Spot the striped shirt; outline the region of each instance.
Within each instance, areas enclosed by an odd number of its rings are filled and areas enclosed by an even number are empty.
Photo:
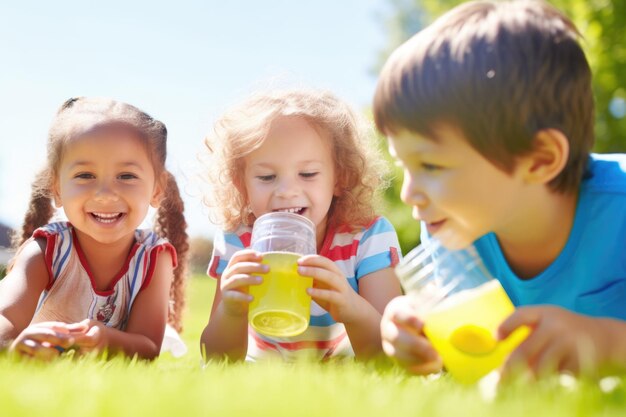
[[[383,217],[378,217],[368,225],[358,230],[353,230],[347,227],[329,228],[325,237],[320,254],[334,261],[344,275],[354,291],[359,292],[359,280],[368,274],[396,265],[401,255],[397,235],[391,223]],[[313,301],[311,307],[311,316],[309,326],[305,332],[296,336],[283,338],[271,337],[257,333],[250,325],[248,329],[248,346],[247,359],[252,361],[269,357],[278,357],[288,360],[294,360],[301,357],[314,358],[321,360],[337,356],[355,356],[343,324],[335,322],[329,313]],[[215,236],[213,253],[207,273],[215,279],[220,276],[234,253],[250,246],[251,227],[243,226],[232,233],[219,233]]]
[[[99,321],[110,327],[124,330],[126,326],[133,303],[140,291],[149,285],[155,268],[158,254],[161,250],[169,250],[175,267],[176,261],[176,252],[171,244],[151,230],[135,230],[135,240],[123,267],[113,279],[106,290],[97,290],[88,265],[71,224],[67,222],[59,222],[46,225],[36,230],[32,238],[46,238],[45,261],[49,275],[49,283],[40,297],[32,323],[47,321],[59,321],[69,323],[78,322],[87,318]]]

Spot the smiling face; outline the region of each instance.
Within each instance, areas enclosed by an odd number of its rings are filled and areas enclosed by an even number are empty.
[[[516,167],[509,175],[499,169],[474,149],[457,129],[445,126],[435,129],[437,139],[430,139],[405,131],[389,139],[390,152],[402,165],[404,172],[404,180],[401,195],[402,200],[413,208],[413,217],[424,222],[430,235],[440,240],[444,246],[453,249],[466,247],[486,233],[504,231],[515,223],[521,207],[528,206],[520,201],[524,193],[524,182]]]
[[[316,231],[319,243],[326,233],[327,216],[335,191],[335,173],[330,141],[318,133],[305,119],[298,117],[281,117],[275,120],[263,144],[244,158],[244,186],[250,207],[255,218],[272,211],[284,211],[300,214],[313,221],[316,226]]]
[[[65,146],[54,188],[55,205],[62,206],[68,219],[76,229],[79,237],[84,239],[88,238],[103,244],[122,242],[126,244],[133,239],[135,230],[145,218],[150,204],[156,205],[160,196],[160,188],[156,184],[154,171],[147,152],[140,138],[126,128],[110,128],[91,133],[71,141]]]

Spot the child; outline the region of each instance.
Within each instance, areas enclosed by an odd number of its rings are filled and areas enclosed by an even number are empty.
[[[434,236],[450,249],[461,248],[474,244],[487,267],[500,281],[516,306],[523,306],[500,326],[498,337],[503,338],[524,324],[534,331],[506,361],[504,373],[520,366],[540,375],[561,371],[578,373],[611,371],[626,366],[626,264],[623,251],[626,234],[626,155],[589,155],[593,142],[593,104],[590,67],[578,42],[579,33],[571,21],[546,3],[535,1],[497,2],[479,1],[461,4],[395,50],[382,70],[373,105],[377,127],[389,137],[390,150],[404,167],[403,201],[413,207],[413,217],[422,221],[424,237]],[[421,332],[422,322],[412,315],[404,296],[389,304],[381,326],[385,352],[415,373],[429,373],[441,369],[441,361]]]
[[[402,292],[392,270],[401,252],[395,231],[387,220],[374,214],[373,201],[380,190],[384,164],[378,157],[377,148],[360,128],[358,119],[348,106],[329,93],[305,90],[287,90],[254,95],[240,106],[223,115],[215,126],[214,135],[206,140],[206,144],[213,157],[214,202],[221,210],[224,233],[217,235],[208,274],[218,279],[210,320],[202,335],[202,348],[208,356],[255,360],[272,356],[288,359],[305,356],[323,359],[342,356],[369,358],[382,352],[379,329],[381,315],[387,302]],[[316,227],[317,255],[304,256],[298,262],[300,275],[314,278],[314,286],[307,291],[313,298],[310,326],[302,335],[285,338],[266,337],[248,328],[247,313],[252,296],[247,293],[248,286],[260,283],[261,278],[255,275],[266,271],[261,255],[249,249],[251,227],[257,217],[272,211],[286,211],[300,214],[313,221]]]
[[[165,168],[167,131],[164,125],[133,106],[107,99],[74,98],[65,102],[58,112],[49,132],[47,167],[33,181],[30,207],[26,215],[21,235],[16,237],[19,248],[6,277],[0,282],[0,342],[19,354],[48,359],[71,347],[84,351],[106,351],[152,359],[159,355],[167,320],[180,332],[186,254],[188,248],[183,206],[174,177]],[[136,230],[146,216],[150,205],[159,207],[156,231]],[[56,207],[62,207],[69,221],[46,224],[53,214],[52,200]]]

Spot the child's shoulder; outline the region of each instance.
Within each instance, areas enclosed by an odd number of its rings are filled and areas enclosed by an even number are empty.
[[[391,232],[395,233],[395,229],[391,222],[387,218],[383,216],[376,216],[364,229],[364,233],[369,234],[375,234]]]
[[[383,216],[375,216],[371,221],[366,224],[361,225],[357,226],[351,225],[340,225],[335,228],[335,233],[342,234],[354,234],[352,235],[371,233],[376,233],[386,231],[395,230],[393,226],[390,221]]]
[[[58,222],[52,222],[35,229],[30,240],[36,241],[41,248],[47,254],[48,258],[52,252],[58,254],[60,252],[54,249],[58,246],[63,249],[62,252],[68,250],[74,246],[73,226],[69,222],[62,221]]]
[[[33,232],[33,237],[46,237],[54,235],[67,234],[71,234],[73,229],[72,225],[68,222],[61,221],[49,223],[38,228]]]
[[[374,242],[385,242],[389,241],[393,246],[397,246],[397,234],[394,227],[389,220],[382,216],[377,216],[368,223],[357,227],[345,225],[339,226],[333,230],[329,230],[329,234],[325,239],[331,246],[357,244],[360,246]]]
[[[158,233],[151,229],[137,229],[135,232],[135,239],[136,243],[142,246],[145,246],[149,248],[165,244],[169,244],[168,238],[161,237]]]
[[[250,226],[242,225],[234,230],[227,231],[219,229],[214,236],[214,249],[216,248],[225,253],[229,251],[237,251],[246,248],[250,246],[252,231],[252,227]]]
[[[236,241],[242,242],[244,246],[249,246],[250,239],[252,232],[252,226],[240,225],[236,229],[232,230],[218,230],[215,236],[216,238],[225,240],[225,241],[233,243]]]
[[[137,229],[135,232],[135,244],[131,251],[129,258],[130,262],[141,262],[145,259],[150,258],[152,263],[158,254],[164,251],[169,253],[172,259],[172,266],[175,267],[178,262],[178,258],[177,251],[169,241],[169,240],[161,236],[152,229]]]
[[[582,188],[594,192],[605,192],[626,195],[626,154],[591,154],[586,174],[582,184]]]

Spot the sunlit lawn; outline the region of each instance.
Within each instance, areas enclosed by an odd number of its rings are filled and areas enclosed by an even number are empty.
[[[212,363],[202,368],[198,346],[199,336],[208,317],[214,284],[207,278],[197,277],[190,282],[185,337],[190,351],[184,358],[175,359],[167,355],[152,363],[118,359],[107,361],[90,358],[76,360],[64,359],[48,364],[15,361],[0,356],[0,416],[186,416],[190,415],[235,416],[251,415],[284,416],[481,416],[531,417],[544,416],[626,416],[626,378],[604,379],[602,383],[558,378],[534,384],[520,384],[500,389],[495,397],[475,386],[463,386],[448,377],[434,378],[412,377],[389,365],[348,363],[338,364],[236,364]]]

